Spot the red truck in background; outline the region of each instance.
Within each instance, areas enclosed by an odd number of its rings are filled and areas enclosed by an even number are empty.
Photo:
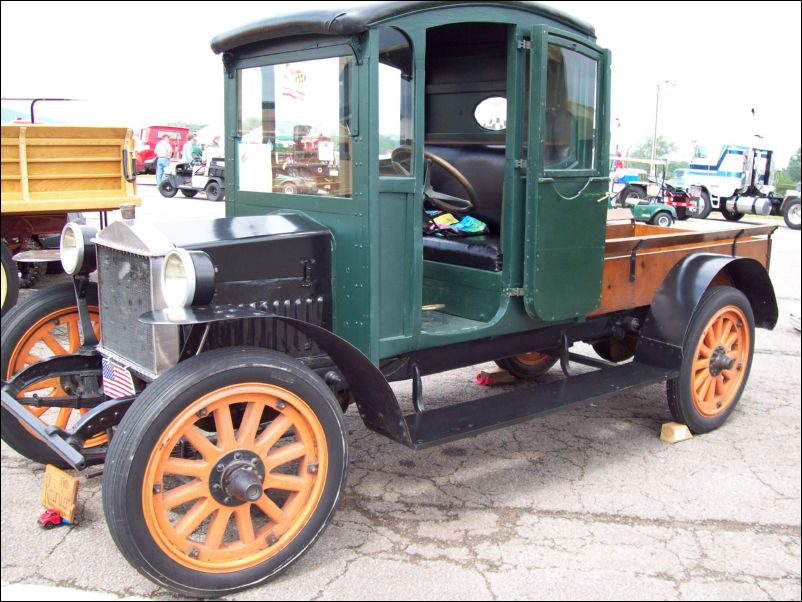
[[[156,158],[154,149],[157,143],[164,134],[170,136],[173,149],[173,156],[176,160],[180,153],[189,132],[188,128],[176,126],[170,126],[152,125],[141,129],[136,149],[137,153],[136,162],[137,173],[156,173]]]

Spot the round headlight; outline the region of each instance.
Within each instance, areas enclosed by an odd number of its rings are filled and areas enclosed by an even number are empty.
[[[60,241],[60,257],[62,266],[66,273],[73,275],[83,272],[87,273],[95,270],[95,260],[94,245],[90,242],[97,232],[95,228],[68,222],[63,228]]]
[[[193,264],[188,252],[183,249],[176,249],[168,253],[165,258],[163,281],[163,293],[165,301],[168,307],[175,308],[191,305],[195,288],[195,273]]]
[[[175,249],[167,253],[165,258],[162,282],[163,288],[163,295],[166,305],[170,308],[177,308],[189,306],[195,303],[209,303],[214,293],[214,268],[208,255],[200,251],[189,252],[184,249]]]

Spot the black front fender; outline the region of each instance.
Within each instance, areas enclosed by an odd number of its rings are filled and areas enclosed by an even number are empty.
[[[690,321],[704,293],[722,274],[726,275],[733,286],[745,294],[753,310],[756,326],[771,329],[775,326],[778,318],[778,310],[774,289],[766,269],[755,259],[707,253],[697,253],[685,257],[669,272],[655,296],[643,325],[635,356],[635,360],[666,368],[679,369],[682,361],[682,351]]]
[[[139,321],[150,324],[194,325],[223,321],[253,319],[271,319],[290,325],[314,341],[332,359],[347,381],[365,425],[369,428],[405,445],[411,446],[411,437],[396,397],[383,374],[361,351],[343,339],[323,327],[300,320],[247,307],[231,306],[218,306],[159,310],[148,312],[139,317]]]

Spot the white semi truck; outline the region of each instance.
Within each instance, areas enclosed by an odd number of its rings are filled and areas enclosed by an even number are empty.
[[[693,157],[688,168],[675,170],[670,181],[673,186],[688,191],[691,196],[698,197],[696,207],[692,212],[693,217],[706,218],[713,209],[718,209],[728,221],[739,221],[745,214],[768,215],[782,215],[790,229],[800,229],[799,197],[791,195],[782,198],[774,195],[772,164],[773,151],[763,148],[734,144],[725,144],[713,148],[696,144]]]

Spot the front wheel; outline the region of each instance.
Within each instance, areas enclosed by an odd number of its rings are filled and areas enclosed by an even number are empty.
[[[703,189],[696,201],[695,205],[690,212],[692,217],[699,219],[704,219],[708,217],[712,209],[709,193]]]
[[[654,216],[651,221],[654,225],[661,227],[671,227],[673,223],[672,217],[668,212],[661,211]]]
[[[788,203],[783,211],[783,217],[787,226],[791,229],[796,230],[800,230],[800,200],[797,199]]]
[[[215,181],[209,181],[205,189],[206,195],[209,201],[215,202],[223,200],[223,190],[219,183]]]
[[[164,197],[168,198],[172,198],[176,196],[178,190],[172,183],[169,178],[164,178],[161,182],[158,187],[159,191]]]
[[[732,412],[741,396],[749,375],[753,353],[754,329],[754,318],[750,303],[742,292],[731,287],[721,286],[708,290],[702,298],[691,320],[683,349],[683,360],[678,378],[667,381],[667,393],[669,408],[674,419],[678,422],[686,424],[693,433],[705,433],[720,427]]]
[[[115,543],[129,562],[149,579],[184,596],[217,597],[263,583],[293,563],[317,540],[329,522],[344,487],[348,464],[347,432],[336,396],[311,369],[281,353],[257,349],[221,349],[188,359],[161,376],[142,393],[120,423],[106,458],[103,493],[104,511]]]

